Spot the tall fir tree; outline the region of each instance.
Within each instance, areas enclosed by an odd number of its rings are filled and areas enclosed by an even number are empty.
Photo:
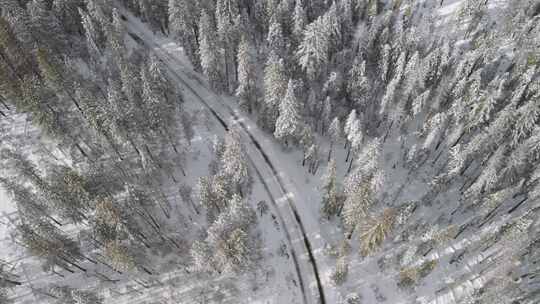
[[[215,34],[215,28],[209,15],[204,11],[202,11],[199,23],[199,53],[201,60],[201,65],[203,73],[209,80],[211,87],[219,92],[227,88],[222,77],[222,72],[220,68],[219,55],[218,51],[217,38]]]
[[[280,104],[279,111],[279,117],[277,118],[274,135],[277,139],[283,141],[287,145],[290,143],[295,143],[298,139],[302,127],[300,114],[298,108],[298,100],[295,93],[295,86],[292,79],[289,81],[286,93]]]
[[[250,113],[255,109],[259,108],[258,102],[257,79],[257,73],[256,60],[253,47],[244,35],[238,49],[237,59],[238,65],[238,86],[236,90],[236,95],[239,99],[239,105]]]

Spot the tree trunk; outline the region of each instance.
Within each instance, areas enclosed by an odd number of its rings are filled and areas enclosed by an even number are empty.
[[[79,103],[78,102],[68,90],[64,87],[63,89],[66,94],[71,100],[76,107],[77,109],[83,117],[83,118],[87,119],[84,112],[83,111]]]
[[[132,139],[129,135],[129,134],[125,137],[129,140],[128,141],[137,154],[138,154],[139,158],[141,158],[141,153],[139,149],[137,147]]]
[[[88,271],[84,268],[75,263],[64,257],[60,256],[60,259],[71,265],[80,270],[84,272]]]
[[[340,217],[344,207],[344,203],[341,203],[339,209],[337,213],[337,216]]]
[[[79,143],[75,143],[76,148],[77,148],[82,155],[86,158],[90,160],[90,159],[88,155],[82,148]]]
[[[0,103],[5,107],[8,112],[10,109],[5,100],[1,95],[0,97]]]
[[[385,143],[387,138],[390,133],[390,132],[392,129],[394,122],[393,120],[392,120],[389,127],[388,127],[385,135],[383,141],[383,143]]]
[[[22,285],[22,283],[18,281],[11,280],[6,278],[1,278],[1,280],[12,285],[18,286]]]
[[[332,140],[331,143],[328,155],[328,160],[326,161],[330,162],[331,158],[332,151],[333,149],[334,143]]]
[[[356,227],[356,224],[350,231],[347,236],[347,239],[351,240],[349,239],[351,239],[353,234]]]
[[[121,161],[124,160],[124,159],[113,140],[109,135],[104,132],[101,132],[106,139],[109,144],[117,156]]]
[[[163,131],[161,132],[164,132],[167,138],[169,143],[173,149],[176,154],[179,154],[178,150],[172,139],[168,130],[166,127],[163,127]]]
[[[145,148],[152,161],[158,166],[158,168],[162,169],[162,167],[160,163],[155,159],[150,149],[147,144],[145,144]]]
[[[13,65],[13,64],[1,50],[0,53],[0,57],[7,65],[12,72],[12,73],[16,75],[18,79],[22,82],[24,79],[21,74],[19,74],[17,70]]]

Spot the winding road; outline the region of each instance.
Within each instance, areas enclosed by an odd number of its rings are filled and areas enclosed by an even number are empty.
[[[129,35],[137,42],[151,50],[164,64],[173,78],[182,84],[182,88],[186,90],[210,112],[225,130],[229,130],[234,125],[244,138],[243,142],[249,145],[247,153],[248,160],[269,196],[282,226],[293,261],[304,303],[316,303],[327,304],[324,289],[312,244],[309,238],[301,216],[294,202],[290,196],[285,183],[270,158],[243,119],[223,98],[212,92],[201,77],[194,72],[186,72],[184,63],[156,42],[156,37],[121,8],[118,8],[123,12],[122,17],[126,23]],[[318,295],[314,300],[306,285],[309,280],[306,276],[306,272],[310,272],[316,284]],[[279,205],[271,191],[272,186],[277,186],[278,196],[286,199],[287,204]],[[309,259],[300,259],[297,252],[303,252]],[[264,175],[271,177],[275,185],[270,185]],[[302,239],[301,245],[295,245],[293,239]]]

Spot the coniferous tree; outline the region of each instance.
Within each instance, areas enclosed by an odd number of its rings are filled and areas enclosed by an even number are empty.
[[[335,269],[334,270],[331,277],[333,281],[336,285],[340,285],[344,283],[346,281],[348,274],[348,269],[349,267],[347,259],[344,257],[339,257],[337,260]]]
[[[251,179],[246,161],[246,157],[243,146],[242,147],[240,136],[235,130],[226,135],[223,155],[221,159],[222,164],[221,173],[224,177],[232,186],[235,191],[233,191],[241,194],[239,195],[244,195],[249,189]]]
[[[295,94],[295,88],[293,80],[289,80],[289,81],[286,93],[279,106],[279,117],[277,118],[274,135],[277,139],[283,141],[287,146],[289,142],[293,143],[298,140],[299,133],[301,129],[301,118],[298,109],[298,101]]]
[[[330,139],[330,146],[328,156],[328,160],[330,163],[330,161],[335,144],[339,142],[341,140],[342,136],[342,129],[340,121],[338,117],[335,117],[329,127],[329,131],[328,131]]]
[[[50,215],[46,203],[41,200],[39,196],[32,192],[29,188],[22,185],[16,183],[5,178],[0,178],[0,183],[6,190],[11,196],[17,207],[17,210],[21,216],[30,221],[34,220],[38,220],[42,218],[46,218],[50,220],[58,225],[62,225]]]
[[[240,34],[238,30],[238,24],[237,19],[240,15],[238,0],[217,0],[216,2],[215,9],[216,25],[218,37],[223,54],[222,53],[225,81],[225,89],[229,91],[236,86],[237,77],[236,72],[237,71],[236,52],[237,47],[240,40]]]
[[[301,0],[299,0],[295,2],[295,6],[293,20],[293,34],[296,41],[298,42],[302,41],[303,35],[304,30],[308,22],[307,21],[307,16],[303,4]]]
[[[79,8],[79,14],[81,15],[82,25],[84,29],[85,33],[86,42],[88,51],[92,56],[94,61],[98,61],[97,59],[101,56],[104,45],[104,37],[103,33],[97,29],[99,25],[97,23],[89,14],[81,8]]]
[[[24,46],[18,38],[12,25],[5,18],[0,16],[0,58],[4,69],[10,73],[5,73],[21,81],[22,81],[26,74],[33,72],[33,67],[26,52],[23,48]]]
[[[63,53],[65,49],[65,44],[66,38],[65,33],[58,19],[49,8],[49,4],[44,0],[32,0],[27,5],[27,10],[29,14],[31,25],[32,37],[37,40],[37,42],[40,46],[45,47],[58,53]]]
[[[305,70],[310,79],[316,79],[327,68],[327,64],[329,59],[330,38],[327,20],[324,16],[321,16],[308,25],[304,31],[303,39],[298,48],[297,54],[300,66]]]
[[[95,293],[95,292],[87,290],[82,290],[76,289],[66,286],[54,286],[49,289],[50,294],[56,297],[56,303],[61,304],[102,304],[104,300]]]
[[[340,209],[340,203],[339,193],[337,187],[336,164],[334,160],[330,160],[327,170],[323,178],[323,182],[322,189],[323,193],[322,204],[322,212],[329,218],[334,215],[338,213]]]
[[[43,259],[45,269],[54,269],[54,267],[59,267],[69,272],[74,272],[71,268],[76,268],[84,272],[87,270],[77,263],[83,258],[80,248],[77,243],[62,233],[56,228],[49,223],[44,221],[35,221],[31,223],[23,223],[17,227],[20,234],[21,240],[25,247],[33,254]]]
[[[168,6],[169,30],[173,38],[178,39],[184,47],[186,54],[197,72],[201,68],[201,64],[199,54],[199,48],[198,44],[199,38],[199,29],[197,20],[200,13],[200,9],[197,3],[195,2],[184,0],[169,0]]]
[[[201,60],[201,65],[203,73],[208,79],[212,88],[218,91],[222,91],[226,88],[226,84],[223,81],[222,76],[222,72],[219,67],[220,66],[218,58],[219,58],[218,52],[217,38],[215,34],[215,28],[208,14],[203,10],[201,13],[199,24],[199,53]]]
[[[274,131],[275,126],[279,113],[280,102],[285,95],[287,88],[287,80],[283,61],[276,54],[272,52],[269,57],[264,70],[264,107],[261,112],[263,126],[270,131]]]
[[[8,265],[1,261],[0,270],[0,297],[1,303],[12,303],[10,299],[7,298],[7,294],[6,289],[15,287],[20,286],[23,284],[17,276],[13,273],[14,267],[9,267],[12,269],[6,269]]]
[[[215,223],[209,228],[207,241],[214,248],[213,259],[219,272],[238,272],[252,267],[255,257],[255,244],[253,238],[250,234],[255,223],[256,217],[255,213],[240,196],[234,195],[230,201],[228,210],[219,216]]]
[[[281,58],[287,57],[286,50],[286,44],[282,29],[281,24],[276,18],[273,18],[268,31],[268,35],[266,39],[268,46],[269,52],[277,55]]]
[[[81,22],[81,17],[79,13],[78,9],[84,6],[84,0],[54,0],[52,6],[52,10],[56,16],[59,20],[65,32],[69,34],[82,34],[83,30]]]
[[[239,105],[250,113],[252,112],[254,108],[258,108],[257,76],[256,67],[256,59],[254,56],[254,51],[246,37],[244,35],[238,49],[237,59],[238,65],[238,86],[236,90],[236,95],[239,99]]]
[[[342,210],[338,213],[342,216],[344,224],[348,231],[347,237],[350,239],[358,226],[360,224],[366,219],[368,209],[373,203],[373,195],[367,180],[362,180],[363,176],[360,172],[355,172],[345,180],[344,188],[346,198],[344,202]]]
[[[349,72],[349,79],[347,85],[347,92],[353,103],[357,106],[364,109],[366,108],[369,98],[370,90],[369,81],[366,75],[366,65],[365,61],[359,62],[359,58],[355,58],[355,60]]]
[[[105,249],[105,254],[110,261],[113,268],[118,271],[125,272],[130,271],[136,268],[137,264],[133,255],[130,251],[129,248],[123,245],[116,241],[111,241],[106,244]]]
[[[361,241],[361,251],[363,255],[367,255],[371,253],[375,249],[382,244],[382,243],[388,235],[392,228],[394,222],[395,212],[393,209],[385,209],[380,215],[376,216],[368,216],[360,229],[359,237]]]
[[[43,75],[49,86],[60,94],[65,95],[73,103],[80,114],[84,116],[84,111],[81,104],[79,102],[74,96],[72,89],[68,83],[67,84],[66,78],[63,74],[58,65],[50,61],[47,52],[43,49],[38,49],[38,61],[40,69]]]

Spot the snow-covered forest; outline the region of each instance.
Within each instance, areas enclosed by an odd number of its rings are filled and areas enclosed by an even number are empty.
[[[325,304],[540,304],[540,0],[0,0],[0,304],[178,304],[182,303]]]

